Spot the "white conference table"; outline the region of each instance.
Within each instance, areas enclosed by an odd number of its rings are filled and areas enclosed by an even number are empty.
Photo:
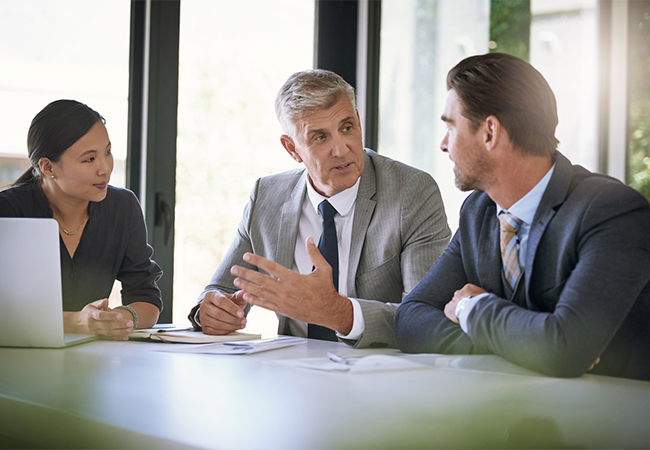
[[[227,356],[157,352],[153,349],[175,344],[96,341],[64,349],[30,349],[0,348],[0,435],[7,446],[29,446],[51,448],[168,448],[253,449],[366,448],[631,448],[650,448],[650,382],[586,375],[577,379],[557,379],[536,375],[495,356],[426,356],[427,367],[421,369],[362,373],[327,372],[294,367],[290,363],[305,358],[326,358],[327,350],[351,357],[380,353],[400,355],[396,350],[354,350],[344,344],[309,340],[306,344],[249,355]]]

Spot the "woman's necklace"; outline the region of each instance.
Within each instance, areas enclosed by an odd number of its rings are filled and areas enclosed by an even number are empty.
[[[60,230],[68,236],[74,236],[81,228],[86,222],[88,219],[88,215],[83,221],[77,228],[76,230],[72,231],[65,230],[61,225],[59,222],[59,224]]]

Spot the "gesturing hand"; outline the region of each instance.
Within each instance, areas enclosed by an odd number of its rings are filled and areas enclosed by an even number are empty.
[[[348,334],[352,328],[353,310],[350,300],[338,294],[333,285],[331,267],[320,253],[310,236],[306,242],[306,248],[315,269],[310,274],[302,275],[258,255],[247,253],[242,258],[248,263],[258,267],[272,276],[238,266],[232,266],[231,273],[237,277],[233,283],[244,291],[243,299],[253,305],[257,305],[294,319],[331,328],[343,334]]]

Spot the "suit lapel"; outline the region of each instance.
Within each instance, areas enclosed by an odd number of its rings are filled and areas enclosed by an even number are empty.
[[[306,171],[303,171],[289,198],[283,205],[281,212],[278,233],[278,244],[276,250],[275,261],[288,269],[292,269],[294,260],[295,248],[298,231],[303,200],[306,193]]]
[[[376,206],[376,201],[371,199],[376,193],[376,176],[373,162],[366,152],[364,155],[364,170],[360,182],[355,207],[351,237],[351,243],[349,260],[348,279],[348,290],[347,295],[350,297],[356,297],[356,285],[355,281],[362,251],[369,225]]]
[[[530,282],[530,278],[534,269],[534,261],[538,246],[547,227],[556,213],[558,207],[565,201],[571,181],[572,173],[572,166],[569,160],[564,157],[561,153],[556,152],[556,159],[555,168],[545,192],[542,197],[529,232],[528,243],[525,268],[527,268],[525,272],[526,292]]]
[[[499,224],[496,215],[496,205],[492,202],[485,210],[483,220],[481,226],[481,231],[477,248],[482,249],[482,254],[480,254],[478,260],[479,262],[478,267],[479,281],[478,285],[500,297],[504,297],[504,293],[502,281],[502,266],[500,246],[500,237]]]

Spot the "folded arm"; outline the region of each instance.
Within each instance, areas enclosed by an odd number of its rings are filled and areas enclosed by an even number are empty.
[[[488,295],[477,302],[468,317],[468,335],[444,315],[444,309],[456,290],[468,283],[479,284],[477,279],[467,280],[463,259],[477,258],[465,252],[461,258],[460,243],[455,237],[449,249],[425,279],[407,299],[396,315],[396,330],[399,345],[404,351],[456,354],[493,353],[522,366],[553,376],[580,376],[594,364],[617,332],[649,279],[650,251],[647,234],[647,225],[650,221],[647,206],[631,210],[628,202],[609,202],[594,202],[574,227],[563,230],[571,250],[559,252],[560,258],[544,265],[544,248],[561,244],[542,240],[536,258],[529,294],[530,301],[537,306],[536,310],[529,310],[493,294]],[[561,280],[540,291],[539,285],[548,285],[552,279]],[[599,211],[617,211],[624,210],[605,217]]]

